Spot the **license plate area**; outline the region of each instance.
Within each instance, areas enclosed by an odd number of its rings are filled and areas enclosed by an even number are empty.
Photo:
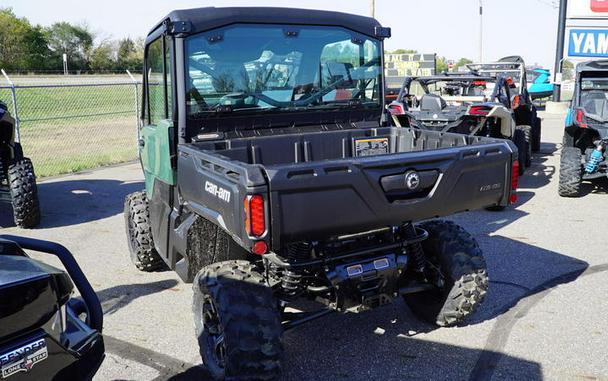
[[[48,351],[46,341],[43,337],[10,351],[0,354],[0,378],[5,379],[20,372],[28,372],[38,363],[47,359],[48,357]]]
[[[356,157],[370,156],[388,154],[389,152],[389,139],[386,137],[382,138],[362,138],[354,140],[354,152]]]

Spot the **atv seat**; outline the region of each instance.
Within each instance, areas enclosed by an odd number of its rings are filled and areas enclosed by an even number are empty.
[[[437,95],[433,94],[426,94],[421,97],[420,102],[420,110],[423,111],[439,112],[444,109],[447,105],[444,99]]]

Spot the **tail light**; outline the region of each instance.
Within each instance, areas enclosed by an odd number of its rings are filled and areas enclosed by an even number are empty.
[[[579,108],[580,109],[576,109],[575,114],[575,120],[577,125],[581,128],[587,128],[588,126],[585,115],[584,110]]]
[[[519,164],[518,160],[514,160],[512,163],[511,185],[511,192],[512,190],[509,201],[511,205],[518,201],[517,200],[517,192],[519,177]]]
[[[391,115],[404,115],[405,113],[403,105],[399,104],[391,104],[388,106],[388,110]]]
[[[482,116],[487,116],[490,112],[491,110],[492,109],[482,105],[477,105],[475,106],[471,106],[469,110],[469,114],[471,115]]]
[[[517,109],[520,105],[520,97],[517,95],[513,97],[512,104],[512,108],[513,110]]]
[[[506,84],[511,88],[515,87],[514,82],[512,77],[508,77],[506,80]]]
[[[474,86],[486,86],[486,81],[473,81],[472,84]]]
[[[247,196],[244,201],[245,217],[245,225],[247,233],[251,236],[260,237],[265,233],[266,229],[265,209],[264,200],[261,195],[253,195],[251,196]]]
[[[267,243],[261,240],[254,243],[252,250],[254,254],[261,255],[265,254],[268,252],[268,248]]]

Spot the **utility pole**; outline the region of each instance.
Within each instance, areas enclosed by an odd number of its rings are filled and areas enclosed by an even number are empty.
[[[483,62],[483,7],[482,0],[479,0],[479,52],[479,63]]]
[[[370,16],[373,18],[375,18],[375,0],[370,0]]]
[[[557,44],[555,62],[554,75],[556,78],[558,73],[561,73],[562,69],[562,65],[564,49],[565,30],[567,11],[567,0],[561,0],[559,6],[559,14],[557,34]],[[553,98],[553,102],[559,102],[561,99],[561,84],[554,83]]]

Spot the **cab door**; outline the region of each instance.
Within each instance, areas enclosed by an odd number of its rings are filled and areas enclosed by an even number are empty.
[[[166,246],[168,234],[168,222],[172,204],[172,188],[176,183],[176,172],[173,166],[171,144],[174,140],[172,68],[172,37],[165,35],[161,35],[147,45],[145,50],[143,107],[142,122],[138,137],[139,153],[140,159],[144,173],[146,191],[149,202],[150,216],[154,241],[157,250],[162,256],[166,256]]]

